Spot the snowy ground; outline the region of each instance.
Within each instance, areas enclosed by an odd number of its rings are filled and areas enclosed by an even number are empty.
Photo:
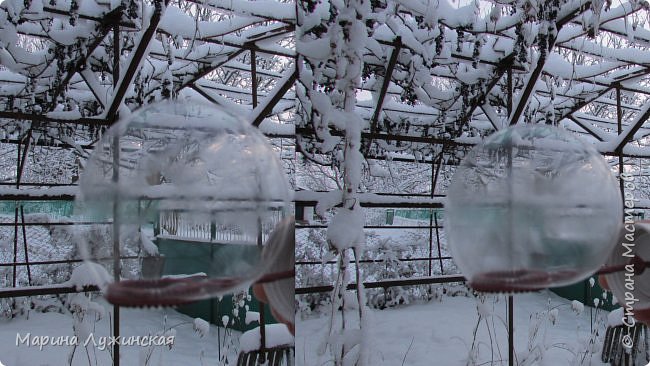
[[[59,366],[64,365],[87,366],[103,366],[112,364],[111,328],[112,320],[111,306],[101,299],[90,300],[85,294],[61,295],[58,300],[54,297],[39,299],[17,298],[14,305],[11,299],[0,299],[0,366]],[[125,366],[168,365],[231,365],[236,362],[240,348],[240,332],[211,325],[200,319],[194,319],[170,309],[130,309],[122,308],[120,314],[120,341],[127,343],[120,348],[120,364]],[[76,239],[72,233],[79,233],[89,242],[99,246],[108,241],[110,232],[106,226],[89,227],[55,226],[46,223],[61,220],[50,215],[26,215],[27,222],[43,222],[42,226],[28,226],[26,232],[30,261],[64,260],[78,257],[74,243]],[[62,264],[37,266],[31,268],[31,285],[46,285],[66,283],[87,284],[71,277],[72,267],[81,268],[78,263],[73,265]],[[12,262],[14,227],[3,225],[0,229],[0,263]],[[0,287],[12,285],[12,267],[1,267],[0,272]],[[19,287],[29,286],[26,267],[19,267],[17,276]],[[17,261],[24,261],[23,238],[19,229]],[[267,335],[267,344],[274,344],[276,333],[273,326]],[[287,336],[286,326],[277,338],[286,344],[292,337]],[[82,281],[98,278],[86,274],[82,269],[78,274]],[[11,216],[0,215],[0,223],[11,223],[15,219]],[[127,263],[129,270],[136,268],[138,263]],[[20,315],[10,319],[11,309]],[[59,343],[39,347],[45,341]],[[235,320],[231,319],[221,319],[226,322]]]
[[[370,357],[368,365],[377,366],[410,365],[414,366],[493,365],[507,365],[508,351],[506,297],[487,296],[483,303],[471,297],[442,295],[440,299],[425,303],[417,303],[417,292],[405,295],[412,304],[381,310],[376,309],[368,310],[368,319],[363,338],[368,343]],[[515,345],[517,365],[604,365],[599,359],[606,325],[607,312],[575,304],[548,291],[515,295]],[[332,365],[333,357],[323,343],[327,336],[329,325],[329,309],[323,306],[321,314],[312,314],[296,322],[296,365],[321,366]],[[415,256],[427,256],[429,234],[427,229],[396,230],[376,230],[374,235],[382,250],[393,250],[396,257]],[[366,266],[363,273],[371,280],[381,278],[380,266],[372,267]],[[428,225],[428,221],[414,220],[395,217],[395,225]],[[404,268],[412,262],[394,262],[390,276],[401,277],[397,267]],[[372,304],[373,294],[382,297],[382,292],[368,290],[366,296]],[[454,273],[455,267],[451,261],[446,261],[445,270]],[[352,309],[345,315],[348,322],[356,316],[356,310]],[[449,253],[443,243],[442,253],[445,257]],[[439,274],[436,261],[433,271]],[[416,288],[402,287],[403,291]],[[445,243],[443,231],[440,239]],[[479,311],[482,315],[479,323]],[[473,343],[475,329],[476,337]]]
[[[398,365],[427,366],[436,365],[447,366],[472,364],[477,365],[490,365],[493,359],[495,365],[507,365],[507,361],[500,364],[499,360],[507,360],[508,354],[507,328],[505,324],[507,302],[503,296],[491,296],[480,306],[476,298],[445,296],[439,301],[382,310],[369,310],[369,324],[365,336],[370,346],[370,366],[393,366]],[[599,329],[599,339],[594,346],[589,346],[591,319],[590,308],[585,307],[581,313],[574,311],[569,301],[561,298],[550,292],[545,292],[516,295],[514,299],[515,333],[515,347],[518,365],[603,365],[600,361],[600,353],[607,311],[593,311],[594,329]],[[328,329],[329,319],[326,315],[296,321],[296,364],[306,366],[319,365],[332,365],[332,357],[327,351],[319,357],[318,351]],[[479,317],[479,310],[484,316],[478,327],[473,363],[468,363],[473,336]],[[351,318],[356,312],[348,312]]]
[[[83,295],[65,295],[61,298],[66,300],[66,305],[52,298],[36,300],[38,309],[48,308],[48,312],[31,311],[27,314],[19,315],[13,319],[8,319],[8,300],[0,300],[0,308],[3,312],[0,317],[0,364],[8,366],[21,365],[30,366],[53,365],[111,365],[111,347],[106,347],[110,330],[110,306],[101,301],[82,304],[83,310],[74,315],[69,312],[70,296],[83,300]],[[121,335],[128,339],[132,336],[151,336],[142,340],[165,344],[165,338],[154,335],[167,331],[166,336],[174,335],[174,343],[171,348],[167,345],[145,347],[136,345],[121,347],[121,365],[216,365],[227,357],[231,363],[237,359],[239,332],[203,325],[197,328],[203,332],[195,332],[193,319],[172,310],[147,310],[121,309]],[[76,257],[70,226],[51,226],[46,224],[42,226],[30,226],[26,229],[30,261],[64,260]],[[32,266],[32,285],[44,285],[66,282],[70,278],[71,265]],[[0,230],[0,263],[12,262],[13,227],[2,226]],[[38,339],[58,340],[66,345],[46,346],[41,349],[38,345],[16,344],[18,335],[24,339],[27,334]],[[0,271],[0,285],[11,285],[11,267],[2,267]],[[40,222],[59,221],[47,215],[33,215],[26,215],[26,220]],[[18,267],[18,283],[22,286],[27,286],[27,275],[25,267]],[[24,260],[22,231],[18,230],[19,240],[18,261]],[[0,215],[0,223],[13,222],[13,217]],[[94,233],[97,240],[102,239],[102,228],[98,228]],[[88,342],[88,348],[82,346],[91,332],[94,338]],[[80,335],[75,343],[72,338],[75,334]],[[102,319],[96,320],[99,313],[104,315]],[[23,310],[30,306],[17,306]],[[77,333],[72,329],[77,325]],[[18,298],[19,302],[27,298]],[[221,340],[221,358],[219,344]],[[75,349],[74,343],[80,344]],[[57,309],[66,313],[60,314]]]
[[[224,364],[224,357],[228,357],[228,364],[232,364],[236,361],[238,349],[239,332],[211,326],[207,335],[202,323],[195,327],[194,319],[170,309],[121,309],[121,332],[123,336],[145,336],[173,328],[172,332],[166,335],[174,335],[174,342],[171,348],[166,345],[146,347],[135,345],[121,347],[121,365],[194,365],[198,366]],[[39,313],[31,312],[28,319],[24,316],[10,320],[4,319],[0,320],[0,363],[9,366],[53,366],[70,365],[68,359],[74,348],[73,346],[45,346],[41,351],[38,346],[22,343],[16,346],[18,333],[22,338],[30,332],[32,338],[36,336],[46,336],[57,337],[73,335],[73,320],[70,314],[48,313]],[[80,344],[74,352],[72,365],[111,365],[111,356],[108,350],[101,350],[100,341],[109,334],[109,325],[108,316],[94,324],[93,336],[97,346],[92,348],[93,341],[89,341],[88,354],[82,344],[84,340],[78,339]],[[220,363],[219,346],[221,342],[222,363]],[[149,360],[145,359],[150,353]]]

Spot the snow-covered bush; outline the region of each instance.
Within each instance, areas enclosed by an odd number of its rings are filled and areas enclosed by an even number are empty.
[[[103,258],[107,269],[112,273],[112,229],[110,225],[58,225],[54,223],[65,223],[67,219],[47,214],[27,214],[24,221],[41,224],[27,226],[25,230],[29,262],[62,261],[58,263],[29,266],[29,273],[26,266],[17,266],[16,279],[17,286],[62,284],[70,279],[74,269],[81,264],[73,262],[82,258],[77,245],[81,240],[89,244],[93,258]],[[21,301],[3,301],[3,314],[24,313],[28,310],[43,311],[57,311],[62,312],[67,303],[63,298],[52,295],[33,297],[25,304]],[[128,229],[121,232],[121,256],[138,256],[141,252],[141,237],[136,226],[124,226]],[[2,226],[0,232],[0,262],[13,262],[14,227]],[[133,278],[139,276],[141,268],[139,260],[123,260],[122,277]],[[5,287],[13,286],[13,270],[11,266],[2,266],[0,270],[0,286]],[[18,252],[17,261],[25,261],[22,230],[18,229],[17,234]],[[1,222],[12,221],[14,217],[0,217]]]

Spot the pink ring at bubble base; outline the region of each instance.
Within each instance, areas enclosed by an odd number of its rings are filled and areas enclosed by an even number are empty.
[[[634,318],[638,321],[643,323],[647,325],[650,325],[650,308],[645,308],[643,309],[635,309],[634,312]]]
[[[545,271],[541,270],[519,269],[521,270],[503,271],[495,271],[479,273],[475,274],[469,281],[470,288],[480,292],[499,293],[538,291],[549,287],[558,281],[563,281],[575,277],[578,273],[572,270]]]
[[[252,282],[239,277],[210,278],[204,275],[199,275],[180,278],[168,278],[144,280],[125,280],[108,285],[105,296],[109,303],[124,307],[157,307],[178,306],[214,297],[232,292],[240,288],[244,288]],[[259,278],[255,283],[266,283],[288,278],[295,277],[295,270],[269,273]]]
[[[167,278],[147,280],[126,280],[110,284],[106,291],[106,300],[112,304],[125,307],[138,307],[177,306],[208,298],[235,288],[241,283],[241,279],[235,278],[209,278],[205,276],[194,276],[185,278]]]

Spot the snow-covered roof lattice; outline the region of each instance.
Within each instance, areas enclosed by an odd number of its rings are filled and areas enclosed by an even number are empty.
[[[369,12],[364,15],[367,35],[353,37],[346,32],[346,8],[333,1],[300,1],[296,47],[301,58],[297,97],[299,101],[297,131],[301,134],[300,149],[309,156],[328,151],[343,138],[332,111],[340,108],[344,97],[331,94],[344,76],[337,74],[341,67],[333,60],[343,42],[353,38],[363,50],[363,71],[361,87],[357,90],[355,111],[365,119],[363,152],[367,156],[385,156],[387,152],[418,150],[429,156],[435,148],[471,145],[487,134],[511,124],[530,122],[557,124],[584,135],[604,154],[645,157],[650,156],[645,138],[650,130],[643,126],[649,116],[650,30],[647,1],[620,2],[577,0],[458,1],[438,0],[370,0]]]
[[[259,125],[269,116],[290,110],[293,106],[293,93],[290,89],[295,78],[293,35],[295,24],[295,5],[287,1],[266,0],[253,2],[238,0],[155,0],[151,1],[53,0],[8,0],[0,5],[0,117],[4,119],[31,121],[31,125],[21,126],[23,133],[55,123],[71,123],[87,125],[107,125],[112,124],[121,108],[134,109],[143,104],[185,93],[198,94],[211,101],[241,111],[252,123]]]

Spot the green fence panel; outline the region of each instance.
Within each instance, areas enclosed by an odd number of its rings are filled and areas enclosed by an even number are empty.
[[[432,213],[439,219],[443,218],[443,209],[422,209],[406,210],[402,209],[400,210],[394,210],[394,216],[399,217],[416,220],[430,220]],[[387,213],[391,211],[390,209]]]
[[[0,201],[0,215],[14,215],[16,207],[23,206],[23,210],[25,214],[49,214],[53,216],[71,217],[73,213],[73,201]]]
[[[259,250],[256,246],[180,240],[165,238],[156,238],[160,253],[165,256],[165,261],[162,274],[167,275],[189,274],[203,272],[211,276],[227,275],[230,267],[236,264],[232,258],[245,259],[256,262]],[[226,315],[233,320],[233,297],[229,295],[221,298],[221,300],[215,298],[201,301],[179,307],[178,311],[192,317],[198,317],[222,327],[222,317]],[[246,311],[241,307],[234,323],[231,328],[242,331],[250,330],[258,326],[256,322],[246,325],[245,320]],[[249,310],[259,312],[260,304],[249,290],[253,300],[247,302]],[[277,323],[271,314],[267,306],[265,306],[265,323]]]
[[[594,307],[594,299],[599,298],[599,308],[609,311],[613,310],[619,307],[619,305],[612,305],[612,293],[608,291],[605,300],[602,296],[605,290],[599,286],[597,280],[592,288],[588,280],[586,280],[575,284],[567,286],[555,288],[551,288],[551,291],[564,298],[570,300],[577,300],[587,306]]]

